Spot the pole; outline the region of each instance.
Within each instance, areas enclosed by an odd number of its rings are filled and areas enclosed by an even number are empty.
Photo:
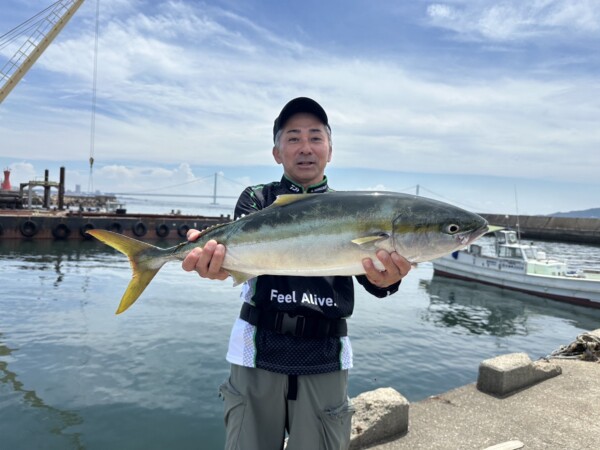
[[[214,180],[213,197],[213,203],[211,204],[216,205],[217,203],[217,178],[218,174],[215,172],[214,176]]]
[[[60,174],[58,191],[58,209],[62,211],[64,209],[64,205],[65,183],[65,167],[60,167]]]
[[[49,170],[47,169],[45,170],[44,181],[44,190],[43,207],[47,209],[49,208],[50,204],[50,185],[48,184],[49,180]]]

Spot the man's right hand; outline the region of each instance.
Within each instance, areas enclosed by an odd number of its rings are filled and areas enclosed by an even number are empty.
[[[205,244],[203,248],[199,247],[193,249],[185,258],[182,263],[182,267],[186,272],[195,271],[203,278],[223,280],[229,276],[228,272],[222,268],[226,250],[224,245],[218,243],[214,240],[210,240]],[[198,239],[200,231],[194,229],[190,229],[187,234],[188,241],[192,242]]]

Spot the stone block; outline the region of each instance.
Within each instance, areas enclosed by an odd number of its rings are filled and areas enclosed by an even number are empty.
[[[507,396],[519,390],[563,373],[560,367],[550,362],[541,360],[532,363],[529,357],[526,353],[513,353],[482,361],[479,367],[479,374],[477,384],[477,388],[483,392],[500,397]]]
[[[408,431],[409,401],[397,391],[392,388],[381,388],[376,390],[363,393],[352,399],[352,404],[355,409],[355,413],[352,419],[352,428],[350,450],[356,450],[366,448],[379,442],[383,442],[406,433]]]

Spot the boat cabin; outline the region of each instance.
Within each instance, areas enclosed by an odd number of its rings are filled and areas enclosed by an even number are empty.
[[[519,240],[516,232],[511,230],[500,230],[495,232],[495,243],[496,257],[526,260],[546,259],[546,254],[535,246],[534,245],[522,244]]]
[[[510,230],[499,230],[494,233],[496,238],[495,247],[496,255],[498,258],[514,260],[521,260],[526,263],[527,273],[542,275],[557,276],[565,276],[568,270],[565,262],[549,259],[544,251],[532,243],[533,244],[524,244],[520,242],[516,231]]]

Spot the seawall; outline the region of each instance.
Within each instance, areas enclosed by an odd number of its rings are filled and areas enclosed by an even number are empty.
[[[525,239],[534,239],[550,241],[565,242],[600,245],[600,219],[588,218],[574,218],[539,216],[524,216],[493,214],[479,214],[483,217],[492,225],[507,227],[520,230],[521,237]]]

